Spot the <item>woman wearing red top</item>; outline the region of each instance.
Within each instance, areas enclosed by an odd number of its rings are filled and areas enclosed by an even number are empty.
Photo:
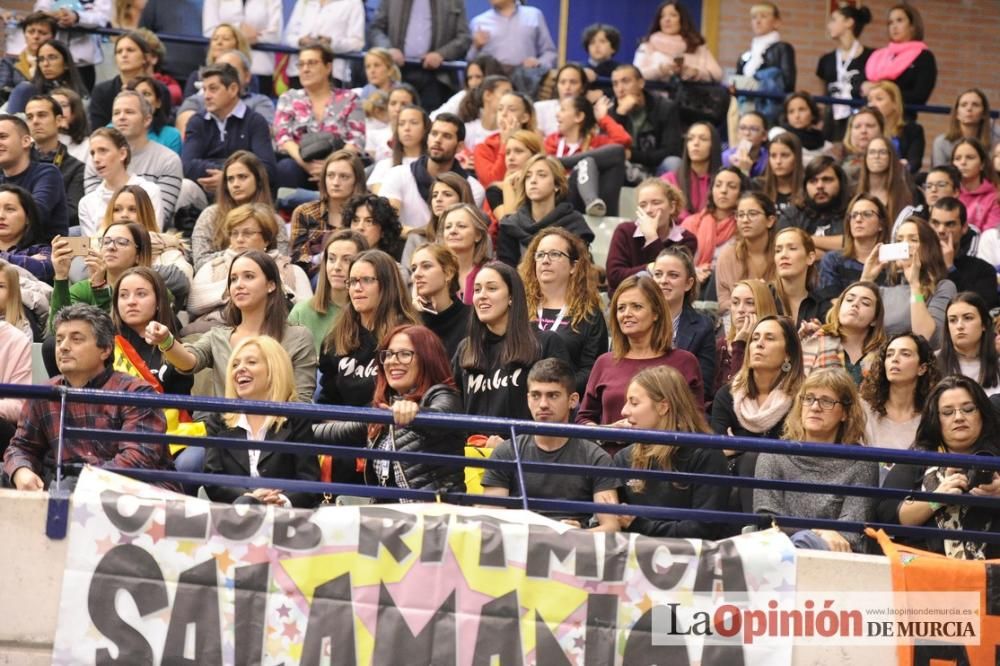
[[[607,214],[614,216],[618,215],[618,193],[624,185],[626,151],[631,147],[631,135],[608,114],[612,101],[604,96],[593,104],[583,95],[561,100],[557,118],[559,130],[545,138],[545,151],[558,158],[568,170],[572,170],[570,179],[574,203],[589,215],[601,217]]]
[[[506,175],[505,150],[506,144],[511,135],[519,130],[528,130],[537,133],[537,127],[534,107],[530,99],[522,93],[510,90],[500,98],[497,108],[497,125],[499,132],[491,135],[477,145],[474,151],[474,167],[477,178],[483,186],[487,188],[502,181]]]

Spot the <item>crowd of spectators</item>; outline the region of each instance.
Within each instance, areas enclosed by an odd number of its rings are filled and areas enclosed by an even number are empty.
[[[394,425],[306,421],[292,417],[70,404],[67,422],[130,432],[174,432],[460,455],[474,445],[497,459],[673,471],[1000,497],[1000,474],[977,468],[975,454],[1000,456],[1000,368],[996,316],[1000,262],[1000,146],[985,93],[970,88],[955,99],[947,132],[928,140],[913,107],[928,102],[939,72],[917,8],[904,2],[888,10],[886,44],[873,50],[860,41],[871,11],[846,3],[830,13],[828,27],[835,48],[818,60],[814,72],[830,95],[861,100],[863,106],[822,105],[797,85],[804,69],[776,4],[760,1],[749,13],[754,36],[730,81],[681,1],[662,1],[639,45],[626,45],[614,25],[593,24],[582,34],[587,62],[561,64],[541,11],[513,0],[490,0],[490,10],[468,18],[463,0],[383,0],[369,17],[361,0],[297,1],[286,26],[279,0],[78,1],[74,9],[40,0],[9,40],[0,81],[0,382],[29,383],[36,342],[53,385],[390,409]],[[1000,531],[1000,510],[958,504],[628,479],[489,470],[480,481],[485,494],[760,514],[941,527],[955,537],[921,544],[960,559],[997,557],[998,547],[962,538],[963,529]],[[239,450],[74,439],[62,447],[63,462],[366,484],[449,493],[467,490],[461,467]],[[943,468],[643,443],[629,428],[968,454],[968,466]],[[21,490],[42,490],[52,481],[58,429],[58,402],[0,399],[3,481]],[[516,438],[424,428],[414,418],[429,411],[605,426],[608,440],[523,435]],[[734,530],[711,522],[552,512],[578,529],[717,539]],[[212,500],[310,508],[322,499],[310,493],[207,485]],[[789,530],[797,547],[861,552],[869,545],[857,530]],[[774,94],[732,98],[732,121],[706,114],[698,96],[729,99],[724,84]],[[203,35],[208,49],[162,43],[157,32]],[[124,31],[111,40],[69,28],[111,25]],[[298,49],[291,58],[253,47],[275,42]],[[633,187],[635,208],[620,209],[622,188]],[[366,48],[362,71],[342,55]],[[467,59],[462,83],[445,61]],[[613,225],[609,241],[598,241],[601,217]]]

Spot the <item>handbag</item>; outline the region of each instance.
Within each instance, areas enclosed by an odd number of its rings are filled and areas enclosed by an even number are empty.
[[[335,151],[343,148],[345,144],[343,139],[328,133],[318,132],[311,132],[304,135],[299,142],[299,147],[300,157],[305,161],[323,160]]]
[[[685,81],[675,78],[672,84],[671,96],[677,104],[682,122],[687,126],[696,122],[707,122],[717,127],[725,121],[730,103],[730,92],[727,88],[717,83]]]

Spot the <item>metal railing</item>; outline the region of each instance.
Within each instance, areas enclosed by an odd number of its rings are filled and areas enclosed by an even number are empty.
[[[209,40],[204,37],[161,32],[156,35],[165,42],[203,46],[208,46]],[[867,100],[855,98],[841,98],[822,95],[812,95],[815,101],[822,104],[834,104],[860,107],[867,104]],[[299,48],[281,44],[260,42],[253,45],[252,49],[258,51],[293,55],[299,53]],[[940,105],[906,105],[906,110],[916,113],[925,113],[945,115],[951,113],[951,107]],[[735,89],[734,94],[741,97],[764,98],[783,100],[787,94],[780,93]],[[116,36],[129,31],[112,28],[73,28],[72,31],[109,36]],[[463,61],[443,61],[439,68],[446,71],[464,72],[467,63]],[[349,60],[363,60],[365,51],[354,51],[335,54],[337,58]],[[659,81],[646,81],[646,87],[655,90],[666,90],[669,84]],[[596,82],[609,87],[611,83],[609,78],[599,77]],[[417,66],[421,64],[418,59],[406,59],[406,65]],[[1000,110],[993,110],[990,115],[993,119],[1000,117]]]
[[[526,497],[506,497],[312,481],[248,477],[163,470],[106,467],[111,470],[148,482],[174,482],[187,484],[277,488],[288,491],[356,495],[382,500],[445,501],[457,504],[477,504],[549,512],[622,514],[662,520],[690,520],[714,523],[802,529],[817,528],[861,533],[865,527],[881,528],[893,536],[917,538],[956,538],[955,531],[924,527],[781,516],[773,517],[733,512],[636,505],[617,505]],[[360,441],[354,446],[278,441],[253,441],[254,449],[303,455],[327,455],[350,460],[357,458],[427,463],[442,466],[513,470],[523,489],[525,473],[592,476],[674,482],[727,487],[775,489],[790,492],[810,492],[882,499],[910,499],[989,508],[1000,512],[1000,498],[906,490],[654,470],[531,462],[521,460],[517,446],[513,462],[429,453],[373,450]],[[163,446],[176,443],[202,447],[249,448],[248,440],[222,437],[186,437],[162,433],[142,433],[66,426],[66,406],[72,402],[286,416],[316,421],[335,420],[390,424],[393,416],[386,410],[301,403],[276,403],[145,393],[125,393],[46,386],[0,385],[0,397],[59,401],[61,412],[56,454],[56,480],[64,478],[63,448],[67,440],[77,438],[112,442],[125,440]],[[873,462],[970,467],[970,455],[736,437],[537,422],[453,414],[427,413],[417,415],[413,425],[481,433],[496,433],[515,438],[519,434],[585,438],[595,440],[637,442]],[[64,535],[69,496],[55,484],[47,533],[54,539]],[[1000,543],[1000,532],[961,531],[963,540]],[[1000,471],[1000,458],[975,456],[975,467]]]

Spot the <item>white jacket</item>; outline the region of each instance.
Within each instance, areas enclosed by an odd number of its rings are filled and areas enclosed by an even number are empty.
[[[107,187],[103,181],[97,188],[80,199],[78,206],[78,213],[82,236],[93,237],[97,235],[103,221],[105,213],[114,192]],[[130,175],[127,185],[138,185],[144,189],[149,196],[155,212],[158,230],[162,230],[162,206],[160,189],[155,183],[134,175]]]
[[[283,13],[281,0],[210,0],[204,0],[202,22],[204,36],[210,38],[216,27],[225,22],[238,28],[244,23],[256,29],[258,33],[258,43],[280,43],[283,29]],[[252,51],[252,74],[269,76],[273,74],[276,54],[272,52]]]
[[[365,12],[362,0],[329,0],[324,4],[319,0],[298,0],[294,7],[285,32],[284,43],[297,48],[302,37],[329,38],[331,49],[336,53],[342,53],[361,50],[364,46],[365,32]],[[337,78],[346,86],[351,80],[349,62],[337,58],[333,64],[333,77]],[[294,76],[298,75],[297,56],[290,60],[288,74]]]
[[[103,59],[99,36],[91,34],[73,33],[68,42],[75,63],[80,66],[99,64]],[[112,0],[79,0],[82,8],[78,13],[79,19],[77,25],[81,27],[106,27],[110,25],[112,10]],[[37,0],[34,6],[34,11],[50,11],[55,3],[53,0]],[[67,39],[68,33],[60,31],[56,37],[65,43]]]

